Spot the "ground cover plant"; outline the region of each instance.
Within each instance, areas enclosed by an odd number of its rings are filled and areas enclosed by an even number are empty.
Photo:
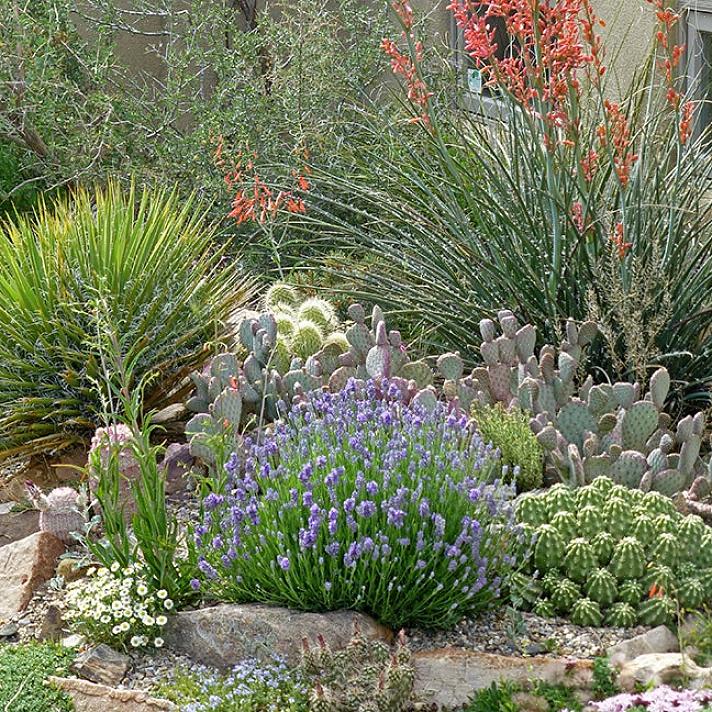
[[[161,190],[124,190],[112,184],[105,190],[74,192],[71,198],[52,206],[43,205],[36,215],[19,216],[0,224],[0,322],[4,336],[0,344],[0,456],[56,450],[87,437],[98,423],[102,408],[101,391],[93,386],[101,374],[99,355],[86,342],[95,332],[96,302],[102,300],[117,326],[118,349],[124,358],[134,361],[134,377],[139,380],[148,373],[157,375],[146,391],[146,408],[160,407],[181,397],[173,393],[185,376],[208,357],[204,344],[213,339],[220,324],[251,295],[250,283],[234,264],[224,264],[196,203],[180,201],[176,194]]]
[[[65,694],[52,689],[44,683],[49,675],[66,675],[75,655],[75,651],[49,644],[30,643],[21,645],[0,645],[0,705],[5,709],[20,712],[71,712],[73,705],[69,697]]]
[[[521,596],[540,616],[567,615],[578,625],[629,627],[637,624],[656,625],[673,623],[680,611],[698,609],[712,598],[709,546],[712,542],[712,531],[695,515],[683,516],[677,512],[671,500],[655,492],[645,493],[614,484],[609,478],[599,477],[590,485],[574,490],[558,484],[541,494],[524,495],[517,503],[517,516],[534,543],[529,562],[529,576],[517,581],[522,590]]]
[[[305,405],[298,403],[272,433],[247,437],[244,458],[237,452],[228,465],[227,487],[205,497],[203,520],[195,533],[201,578],[196,583],[207,597],[225,601],[259,601],[309,610],[362,609],[389,625],[447,626],[490,605],[498,596],[513,562],[509,548],[519,536],[512,520],[511,488],[491,483],[496,460],[463,415],[449,414],[441,404],[432,410],[401,405],[397,388],[390,389],[384,380],[380,398],[372,381],[359,390],[354,382],[338,393],[318,393]]]
[[[611,100],[597,17],[587,0],[568,0],[532,6],[518,1],[456,0],[450,5],[455,21],[464,35],[468,60],[481,72],[486,91],[500,102],[502,121],[482,121],[477,113],[445,111],[426,83],[421,68],[428,47],[408,3],[393,3],[403,34],[383,44],[396,74],[403,80],[423,140],[415,145],[398,123],[385,127],[373,118],[372,131],[386,136],[374,151],[365,150],[353,175],[313,172],[310,193],[321,201],[295,222],[308,231],[328,225],[332,241],[347,257],[346,265],[335,267],[357,281],[355,295],[401,313],[425,342],[475,360],[472,337],[479,320],[504,303],[537,327],[540,338],[554,342],[566,316],[582,321],[595,312],[608,340],[608,352],[597,352],[598,364],[615,370],[620,377],[643,379],[650,364],[664,363],[690,399],[708,400],[712,371],[709,292],[712,275],[709,210],[697,176],[708,176],[711,158],[703,137],[692,134],[695,107],[683,93],[675,72],[683,51],[672,39],[679,14],[661,2],[649,3],[657,21],[650,61],[620,101]],[[497,18],[523,52],[498,59],[496,34],[486,31],[485,18]],[[391,140],[392,150],[383,150],[382,142]]]

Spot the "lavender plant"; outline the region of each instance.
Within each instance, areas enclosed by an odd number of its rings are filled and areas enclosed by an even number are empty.
[[[339,393],[318,392],[308,404],[298,404],[261,440],[248,439],[241,469],[235,455],[228,464],[227,487],[205,498],[203,521],[196,530],[196,545],[205,593],[221,600],[266,602],[308,610],[351,608],[368,611],[387,624],[397,627],[408,625],[447,627],[495,602],[514,562],[510,553],[519,534],[511,507],[512,488],[490,481],[496,469],[496,457],[465,416],[450,412],[440,403],[429,412],[417,404],[402,404],[399,389],[381,381],[378,389],[388,397],[378,397],[376,384],[369,380],[361,389],[353,380]]]

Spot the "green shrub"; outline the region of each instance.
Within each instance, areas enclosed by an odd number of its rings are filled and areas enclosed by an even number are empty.
[[[525,491],[541,487],[543,479],[544,459],[543,451],[529,425],[529,414],[519,409],[506,410],[500,403],[493,406],[474,406],[473,413],[479,431],[484,440],[493,444],[500,452],[500,463],[508,467],[509,471],[505,481],[514,480],[518,491]]]
[[[156,374],[146,395],[146,407],[155,409],[181,397],[173,393],[190,371],[202,364],[208,355],[204,346],[227,317],[251,295],[251,286],[234,264],[224,263],[195,203],[160,190],[128,193],[111,184],[105,191],[78,191],[72,199],[58,203],[55,212],[43,203],[35,215],[17,217],[0,225],[0,406],[0,455],[57,449],[87,436],[97,423],[104,397],[94,386],[101,373],[100,355],[87,341],[96,332],[95,303],[100,299],[117,325],[117,348],[123,359],[133,362],[136,383],[149,373]]]
[[[70,665],[75,656],[74,651],[53,645],[32,643],[20,645],[0,645],[0,709],[16,712],[71,712],[73,706],[68,696],[49,687],[44,683],[49,675],[66,676]]]
[[[209,597],[227,601],[259,601],[308,610],[361,609],[396,628],[411,624],[444,628],[495,603],[512,564],[510,553],[519,533],[511,524],[511,487],[489,485],[496,463],[465,415],[455,416],[439,403],[431,412],[418,405],[407,407],[398,401],[399,388],[393,386],[379,399],[374,382],[368,381],[359,393],[353,381],[338,393],[316,393],[307,405],[301,403],[263,439],[248,441],[245,457],[235,455],[227,465],[228,485],[204,499],[205,514],[196,536],[204,592]]]

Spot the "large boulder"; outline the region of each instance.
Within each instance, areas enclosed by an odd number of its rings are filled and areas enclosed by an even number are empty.
[[[72,678],[63,678],[51,676],[48,681],[55,687],[67,693],[73,701],[75,712],[175,712],[178,708],[171,701],[150,697],[145,691],[117,689],[108,686]]]
[[[355,620],[368,640],[381,639],[389,643],[393,637],[392,632],[366,615],[350,611],[319,613],[301,612],[285,608],[256,604],[223,605],[178,613],[170,619],[164,637],[168,646],[204,664],[220,668],[228,668],[247,658],[271,660],[274,654],[282,655],[291,663],[299,662],[304,636],[313,642],[320,633],[333,649],[345,646],[351,638]]]
[[[53,576],[58,558],[65,550],[64,544],[50,533],[38,532],[20,540],[0,547],[0,620],[6,620],[23,610],[28,604],[37,588]]]
[[[638,689],[663,685],[677,686],[682,685],[691,689],[709,688],[712,684],[712,668],[699,667],[690,657],[681,653],[652,653],[639,656],[627,662],[622,666],[618,679],[619,686],[625,691],[632,692]]]

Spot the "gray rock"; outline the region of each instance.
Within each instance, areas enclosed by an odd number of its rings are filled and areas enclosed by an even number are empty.
[[[116,689],[109,686],[72,678],[63,678],[51,676],[49,680],[51,685],[67,693],[73,701],[76,712],[173,712],[178,709],[172,702],[151,697],[144,691]]]
[[[0,627],[0,637],[11,637],[15,635],[19,630],[19,626],[15,623],[6,623]]]
[[[85,679],[92,682],[112,686],[117,685],[124,678],[129,666],[129,657],[116,651],[103,643],[89,649],[77,657],[71,668],[73,672]]]
[[[589,690],[591,686],[593,661],[541,656],[529,657],[510,657],[456,648],[444,648],[417,652],[412,656],[415,672],[415,695],[441,707],[457,708],[466,704],[474,691],[488,687],[494,682],[509,681],[524,683],[531,679],[542,680],[556,684],[563,683],[574,689]]]
[[[24,610],[38,587],[53,576],[58,557],[65,549],[64,544],[54,536],[45,532],[38,532],[20,540],[0,547],[0,607],[0,620],[9,618]]]
[[[188,481],[188,476],[195,462],[195,458],[191,455],[188,443],[172,443],[167,448],[160,466],[165,475],[166,485],[166,493],[171,494],[184,490]]]
[[[679,640],[667,626],[661,625],[635,637],[620,642],[608,648],[607,654],[613,664],[619,664],[645,654],[679,652]]]
[[[5,511],[0,512],[0,546],[8,544],[19,540],[39,531],[39,512],[34,510],[29,510],[18,512],[11,510],[15,503],[11,501],[9,509],[6,506]]]
[[[680,653],[653,653],[641,655],[624,663],[620,671],[618,679],[619,686],[625,691],[632,692],[643,687],[656,687],[662,685],[681,685],[693,689],[709,687],[712,682],[712,668],[702,668],[698,666],[688,657]]]
[[[328,644],[334,649],[345,646],[352,636],[354,620],[358,622],[364,635],[369,639],[380,639],[390,642],[394,633],[366,615],[350,611],[311,613],[257,604],[224,605],[179,613],[171,618],[163,636],[170,648],[204,664],[220,668],[228,668],[249,657],[268,660],[275,654],[283,656],[291,663],[297,663],[300,658],[303,636],[313,641],[319,633],[323,635]]]

